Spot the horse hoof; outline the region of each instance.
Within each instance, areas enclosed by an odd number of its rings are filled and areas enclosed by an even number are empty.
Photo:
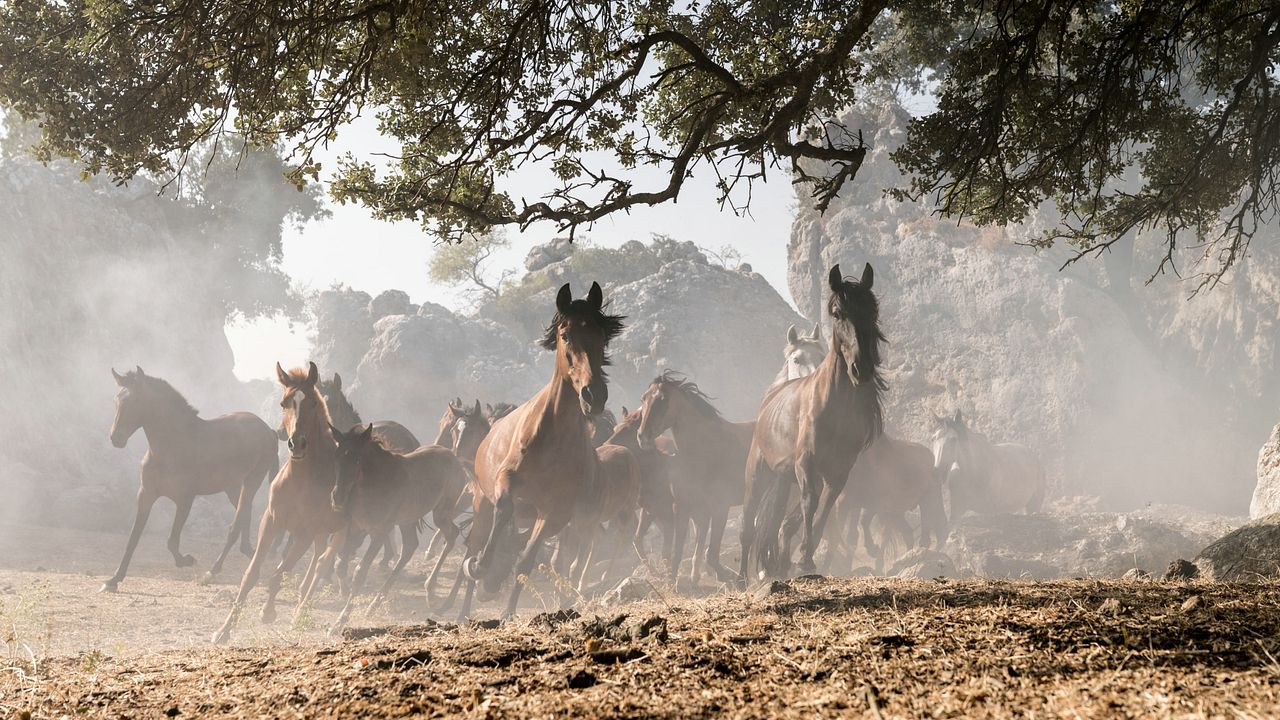
[[[231,636],[229,630],[224,628],[214,633],[214,634],[211,638],[211,644],[220,645],[228,643]]]
[[[216,576],[216,571],[211,569],[204,574],[201,578],[199,582],[200,585],[207,585],[211,584],[214,580]]]
[[[196,560],[194,556],[190,555],[184,555],[174,559],[177,567],[190,567],[195,565]]]
[[[261,620],[264,624],[269,624],[274,622],[277,618],[277,611],[273,608],[264,608],[262,613]]]
[[[108,580],[103,584],[99,590],[99,593],[114,593],[118,592],[118,588],[119,580]]]

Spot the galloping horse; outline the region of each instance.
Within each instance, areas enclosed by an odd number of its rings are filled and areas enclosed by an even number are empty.
[[[586,299],[574,300],[567,282],[557,293],[556,312],[543,337],[542,347],[556,352],[555,368],[550,381],[539,393],[495,424],[478,449],[473,490],[474,521],[468,540],[469,556],[462,567],[469,580],[461,614],[469,614],[475,582],[483,579],[487,590],[494,591],[507,575],[507,568],[494,566],[499,546],[514,532],[517,502],[537,513],[529,537],[514,569],[517,577],[531,573],[544,540],[557,534],[571,519],[579,494],[594,483],[598,460],[593,447],[590,419],[603,411],[609,395],[605,373],[607,344],[623,330],[622,317],[603,313],[603,295],[599,284],[593,283]],[[511,590],[505,614],[509,616],[515,613],[522,585],[518,578]]]
[[[303,585],[309,591],[329,535],[345,529],[346,519],[332,509],[331,496],[336,480],[336,444],[331,431],[331,421],[325,401],[317,389],[319,373],[315,363],[310,363],[308,370],[295,369],[287,373],[276,363],[277,377],[284,390],[280,403],[290,456],[271,484],[267,508],[262,518],[255,550],[227,619],[213,637],[213,642],[220,643],[228,640],[249,593],[258,581],[261,566],[279,534],[288,531],[289,539],[283,557],[268,581],[268,596],[262,612],[263,622],[275,620],[275,600],[285,573],[292,569],[310,546],[314,548],[314,556]]]
[[[387,535],[395,526],[400,529],[403,548],[400,558],[369,607],[371,614],[382,601],[418,546],[418,527],[428,513],[446,540],[445,554],[440,557],[440,565],[460,531],[454,523],[458,499],[466,482],[466,475],[458,458],[448,449],[432,445],[401,454],[390,449],[368,426],[363,431],[358,427],[347,433],[331,426],[337,445],[338,471],[331,497],[333,511],[350,517],[351,529],[359,528],[375,536]],[[334,627],[340,627],[346,623],[356,597],[362,588],[377,548],[371,545],[349,589],[346,603]]]
[[[872,289],[874,274],[868,263],[859,282],[845,281],[837,264],[829,273],[830,298],[827,309],[832,318],[832,339],[826,358],[813,374],[778,385],[769,392],[762,403],[746,466],[747,491],[742,528],[741,576],[744,583],[749,576],[752,554],[772,574],[782,574],[791,559],[778,557],[779,534],[793,483],[800,486],[802,527],[800,568],[803,573],[816,570],[813,558],[818,540],[822,537],[828,515],[859,454],[883,432],[880,396],[885,386],[878,373],[882,335],[878,326],[878,304]],[[767,496],[770,500],[767,508],[761,508]]]
[[[674,499],[671,485],[673,456],[676,449],[674,443],[664,434],[655,440],[655,448],[641,449],[638,440],[638,430],[643,415],[639,412],[629,412],[625,406],[621,409],[623,418],[605,444],[625,447],[634,455],[639,465],[641,476],[640,491],[638,501],[641,512],[633,543],[643,556],[646,536],[650,526],[656,524],[663,535],[662,558],[669,558],[672,550],[674,515]]]
[[[966,427],[960,411],[956,410],[952,418],[935,417],[937,428],[932,440],[934,467],[939,483],[949,486],[952,520],[960,519],[967,510],[986,513],[1038,512],[1041,508],[1046,494],[1046,480],[1044,470],[1035,454],[1024,446],[1010,443],[993,444],[983,435]]]
[[[335,373],[331,381],[320,380],[317,387],[324,399],[335,427],[349,431],[364,422],[343,391],[343,383],[340,374]],[[389,449],[406,454],[422,445],[417,437],[403,425],[395,421],[384,420],[371,423],[375,436],[380,437]],[[356,553],[366,537],[363,533],[353,533],[348,536],[341,563],[341,572],[344,577],[346,558]],[[371,539],[371,544],[375,544],[384,550],[383,559],[384,567],[392,563],[395,547],[389,536],[379,538]],[[281,440],[287,440],[281,426]]]
[[[161,497],[171,498],[177,507],[167,545],[178,568],[194,565],[195,557],[179,553],[180,536],[196,495],[226,494],[237,509],[222,550],[209,571],[209,576],[217,574],[237,537],[245,554],[250,554],[249,523],[253,499],[264,478],[274,477],[278,467],[276,440],[269,426],[255,415],[243,411],[205,420],[166,380],[146,375],[140,367],[124,375],[111,371],[120,389],[116,397],[116,411],[109,437],[115,447],[124,449],[130,437],[141,427],[148,440],[148,449],[142,461],[136,514],[123,557],[114,575],[104,583],[100,591],[115,592],[125,575],[154,503]]]
[[[720,546],[730,507],[742,504],[743,492],[742,475],[754,426],[752,422],[736,423],[725,420],[696,384],[676,373],[667,371],[652,381],[642,397],[641,417],[637,440],[642,449],[653,449],[658,437],[670,429],[678,450],[673,460],[672,490],[674,501],[674,534],[669,562],[670,578],[675,581],[683,558],[683,543],[690,519],[694,523],[697,537],[690,579],[697,583],[701,574],[700,553],[705,547],[705,561],[722,583],[734,580],[733,573],[720,563]]]

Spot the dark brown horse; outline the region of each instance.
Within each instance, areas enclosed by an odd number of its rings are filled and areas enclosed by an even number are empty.
[[[363,420],[343,391],[343,382],[340,374],[335,373],[332,380],[319,382],[316,386],[324,398],[335,427],[348,430],[363,424]],[[371,423],[375,436],[380,437],[388,448],[401,453],[407,453],[422,446],[417,437],[403,425],[395,421],[384,420]],[[345,576],[347,559],[357,553],[366,536],[362,533],[353,533],[348,536],[340,566],[340,573]],[[395,552],[394,544],[389,536],[371,539],[371,544],[376,544],[384,550],[383,559],[384,566],[391,566]]]
[[[427,513],[446,538],[445,555],[460,533],[454,521],[459,497],[466,483],[466,475],[456,455],[448,449],[436,446],[423,447],[404,454],[392,450],[367,427],[344,432],[333,426],[332,431],[337,442],[338,472],[331,499],[334,511],[349,517],[350,529],[362,530],[377,538],[399,527],[403,549],[399,560],[369,607],[370,614],[380,604],[418,546],[418,527]],[[371,546],[348,590],[347,602],[334,627],[341,627],[348,620],[355,598],[363,587],[376,547]]]
[[[830,298],[827,309],[832,319],[831,345],[825,360],[813,374],[773,387],[762,403],[746,467],[747,492],[742,529],[741,578],[750,578],[752,556],[772,575],[785,574],[791,558],[782,558],[778,549],[780,531],[792,485],[799,485],[801,502],[800,572],[816,571],[813,558],[818,540],[822,537],[828,515],[860,453],[883,432],[880,395],[886,386],[879,375],[881,333],[878,324],[878,302],[872,291],[874,274],[868,263],[859,282],[845,281],[837,264],[829,273]]]
[[[196,496],[224,493],[237,509],[222,550],[209,571],[208,577],[218,574],[232,545],[239,539],[246,555],[250,554],[249,524],[253,499],[265,478],[273,478],[279,466],[274,432],[258,416],[243,411],[208,419],[200,418],[196,410],[165,380],[146,375],[140,367],[123,375],[111,371],[120,389],[116,397],[116,410],[109,437],[114,446],[121,449],[140,427],[148,439],[148,449],[142,461],[136,514],[125,552],[115,574],[103,584],[101,591],[115,592],[125,575],[154,503],[161,497],[171,498],[177,507],[167,545],[178,568],[194,565],[196,558],[180,553],[180,536]]]
[[[313,560],[303,584],[309,592],[319,559],[328,545],[329,536],[344,529],[347,520],[332,509],[331,495],[336,481],[336,444],[331,431],[331,420],[324,400],[317,388],[319,373],[315,363],[310,363],[308,370],[295,369],[287,373],[277,364],[277,378],[284,389],[280,403],[290,456],[271,484],[267,508],[261,520],[256,548],[226,621],[213,637],[214,643],[227,642],[249,593],[258,581],[261,566],[280,533],[288,532],[289,539],[282,559],[268,580],[268,596],[262,612],[263,622],[272,622],[276,618],[275,601],[284,575],[293,568],[310,547],[314,548]],[[341,547],[341,536],[334,544]]]
[[[559,290],[556,300],[556,311],[541,344],[557,354],[551,381],[534,397],[497,422],[482,443],[477,454],[473,507],[475,512],[464,569],[468,580],[462,615],[469,614],[475,582],[482,579],[487,590],[494,591],[510,573],[495,562],[499,549],[514,532],[517,505],[524,505],[536,515],[526,543],[514,568],[517,577],[508,599],[506,615],[515,613],[522,585],[519,579],[532,571],[543,542],[560,531],[569,521],[581,492],[594,483],[598,461],[592,443],[589,418],[602,413],[608,398],[606,346],[623,330],[622,318],[604,313],[602,288],[594,282],[586,299],[573,300],[568,283]]]
[[[673,540],[669,563],[670,578],[675,581],[683,558],[683,545],[689,522],[693,522],[697,535],[690,579],[699,581],[704,548],[706,563],[723,583],[734,580],[734,574],[720,563],[720,547],[730,508],[743,502],[743,472],[754,426],[753,422],[735,423],[724,419],[697,385],[680,374],[668,371],[653,380],[642,396],[641,418],[637,440],[642,449],[654,449],[657,438],[669,430],[678,449],[672,463],[672,490],[674,502]]]
[[[601,533],[601,526],[607,523],[629,541],[635,538],[641,482],[640,466],[635,457],[627,448],[606,443],[595,449],[598,464],[591,483],[583,487],[579,494],[569,526],[561,536],[562,551],[571,548],[576,551],[576,558],[569,572],[570,579],[580,592],[585,589],[587,576]],[[612,570],[618,553],[614,552],[610,555],[606,578]]]
[[[645,549],[645,538],[651,525],[657,525],[663,535],[662,558],[669,558],[671,554],[674,518],[674,499],[671,486],[673,456],[675,452],[675,445],[667,435],[658,436],[654,447],[642,450],[638,441],[638,432],[642,416],[640,412],[629,412],[624,405],[622,409],[622,420],[608,439],[605,445],[618,445],[630,450],[638,462],[641,475],[639,499],[640,517],[633,542],[643,557]]]

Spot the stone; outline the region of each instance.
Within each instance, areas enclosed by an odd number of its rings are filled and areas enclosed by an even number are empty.
[[[1197,569],[1200,576],[1207,580],[1220,581],[1261,581],[1280,577],[1280,512],[1253,520],[1207,545],[1195,558],[1193,568]]]
[[[1250,503],[1249,512],[1251,520],[1275,513],[1280,512],[1280,423],[1273,428],[1269,438],[1258,452],[1256,475],[1256,483]]]
[[[958,577],[957,569],[950,556],[938,551],[921,548],[915,548],[894,562],[886,574],[891,577],[921,579],[948,578]]]
[[[1199,568],[1194,564],[1184,559],[1178,559],[1171,562],[1163,577],[1164,581],[1182,581],[1194,579],[1198,577],[1200,573]]]

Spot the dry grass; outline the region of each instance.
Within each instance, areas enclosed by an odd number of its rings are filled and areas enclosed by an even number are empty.
[[[410,714],[496,716],[804,716],[840,714],[881,717],[1272,717],[1280,710],[1280,585],[1134,583],[1091,581],[1026,582],[809,579],[792,581],[788,589],[765,597],[726,592],[701,599],[670,598],[610,608],[596,607],[586,617],[561,621],[530,614],[492,630],[427,624],[393,626],[362,639],[327,641],[303,639],[291,646],[225,649],[205,648],[110,657],[61,657],[45,660],[38,678],[6,674],[0,681],[1,704],[47,718],[66,714],[96,717],[222,714],[240,716],[397,716]]]

